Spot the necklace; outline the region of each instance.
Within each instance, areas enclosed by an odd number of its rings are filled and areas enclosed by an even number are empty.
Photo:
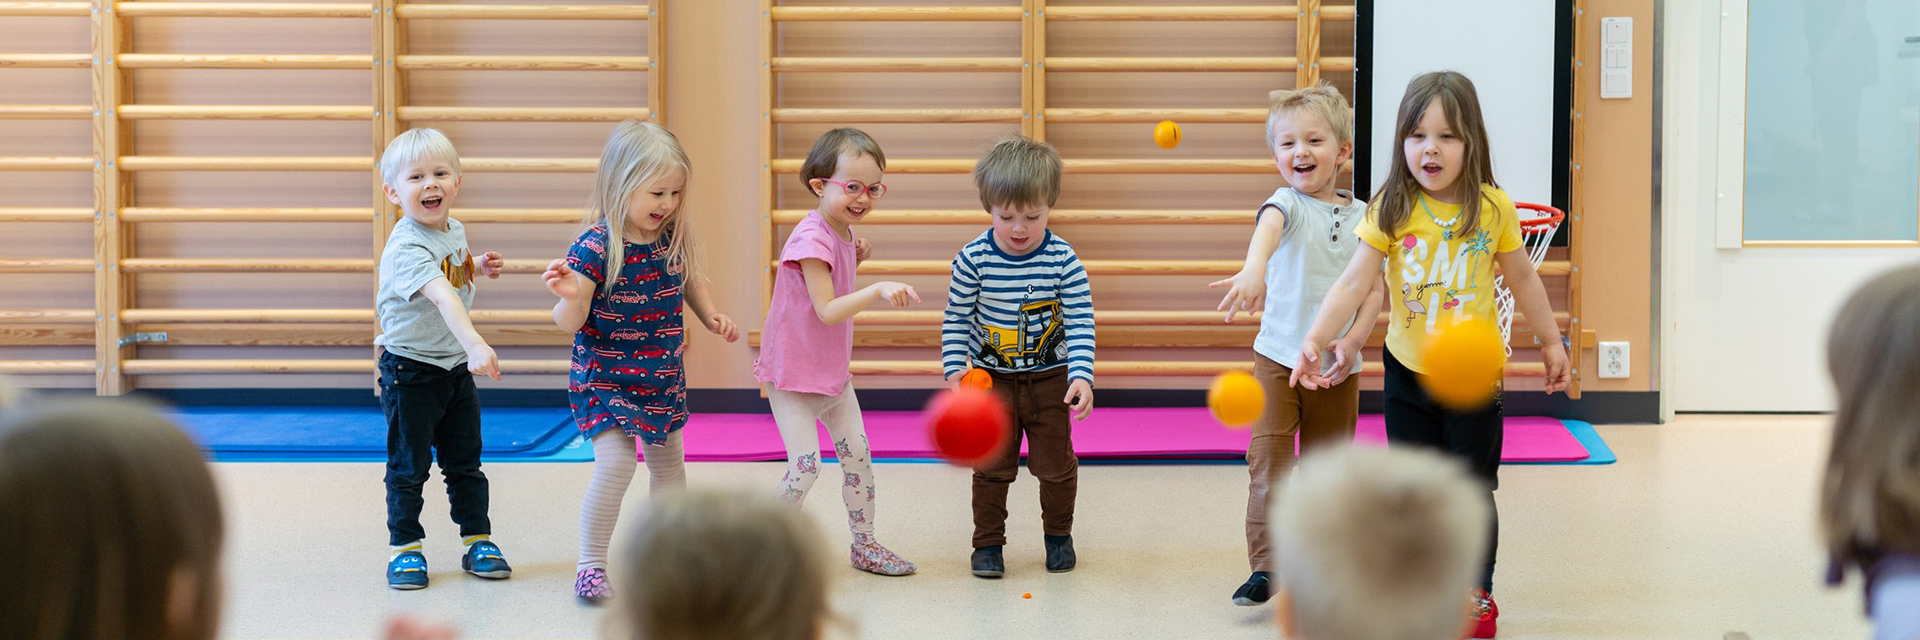
[[[1461,214],[1456,214],[1453,218],[1443,221],[1437,218],[1433,213],[1427,203],[1424,195],[1418,197],[1418,200],[1425,214],[1438,226],[1442,228],[1444,239],[1453,239],[1453,228],[1459,220]]]

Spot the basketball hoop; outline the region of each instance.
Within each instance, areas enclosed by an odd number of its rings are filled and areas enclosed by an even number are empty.
[[[1543,262],[1560,225],[1564,221],[1565,213],[1553,207],[1527,203],[1516,202],[1515,206],[1520,218],[1519,225],[1524,247],[1533,266],[1537,269]],[[1511,327],[1514,316],[1515,302],[1511,292],[1504,284],[1504,275],[1498,275],[1494,280],[1496,306],[1501,334],[1508,356],[1512,355],[1511,336]]]

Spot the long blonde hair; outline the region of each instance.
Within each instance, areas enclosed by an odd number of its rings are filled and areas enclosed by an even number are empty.
[[[1376,225],[1387,236],[1396,236],[1411,216],[1421,194],[1421,188],[1406,160],[1404,144],[1430,105],[1437,97],[1450,129],[1465,142],[1464,165],[1456,182],[1462,198],[1459,236],[1471,237],[1480,227],[1484,199],[1482,185],[1499,187],[1493,175],[1488,136],[1476,90],[1470,79],[1454,70],[1421,74],[1410,81],[1399,107],[1389,170],[1377,199]],[[1496,215],[1498,207],[1485,207]]]
[[[87,399],[19,409],[0,422],[0,548],[11,550],[6,588],[0,588],[0,638],[39,640],[117,640],[137,637],[161,640],[211,640],[219,621],[221,578],[219,564],[225,526],[212,474],[197,447],[178,427],[146,404],[126,399]],[[190,620],[169,619],[176,598],[192,596]],[[177,587],[190,587],[188,594],[175,593]]]
[[[615,636],[659,640],[818,640],[827,624],[839,621],[832,613],[822,546],[817,527],[798,509],[767,496],[730,491],[693,490],[651,499],[635,531],[627,538],[630,545],[616,584],[619,612],[609,617]]]
[[[656,123],[628,120],[618,124],[605,143],[585,220],[586,228],[604,223],[607,229],[606,262],[602,287],[609,294],[624,265],[625,251],[624,231],[631,202],[637,191],[677,169],[690,179],[690,160],[673,133]],[[660,241],[666,242],[665,259],[667,264],[685,267],[688,280],[695,277],[693,240],[683,210],[685,198],[663,226]]]
[[[1831,557],[1845,564],[1863,564],[1880,552],[1920,553],[1920,264],[1911,264],[1876,277],[1856,291],[1840,310],[1828,338],[1828,367],[1837,392],[1838,403],[1819,510],[1822,529]]]

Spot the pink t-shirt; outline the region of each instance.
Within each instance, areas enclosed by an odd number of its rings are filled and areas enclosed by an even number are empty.
[[[849,370],[853,328],[850,320],[831,326],[824,324],[814,309],[800,265],[802,259],[817,259],[828,263],[835,298],[852,293],[857,262],[854,241],[837,236],[821,215],[815,210],[796,225],[782,249],[767,317],[763,327],[760,355],[754,366],[756,380],[772,383],[775,389],[838,396],[852,378]]]

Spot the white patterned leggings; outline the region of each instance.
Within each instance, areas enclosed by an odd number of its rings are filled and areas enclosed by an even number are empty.
[[[619,428],[612,428],[595,435],[592,440],[595,453],[594,471],[581,504],[578,571],[593,567],[605,569],[609,543],[621,508],[621,504],[637,467],[636,439]],[[683,489],[685,484],[683,429],[672,432],[663,447],[648,447],[645,451],[646,463],[650,473],[650,496],[665,490]]]
[[[875,483],[872,472],[870,449],[858,401],[850,381],[839,396],[769,389],[769,403],[787,453],[788,464],[785,475],[778,486],[778,497],[796,505],[800,504],[820,474],[820,454],[816,424],[823,423],[834,444],[843,479],[842,495],[848,514],[849,526],[856,542],[870,541],[873,533]]]

